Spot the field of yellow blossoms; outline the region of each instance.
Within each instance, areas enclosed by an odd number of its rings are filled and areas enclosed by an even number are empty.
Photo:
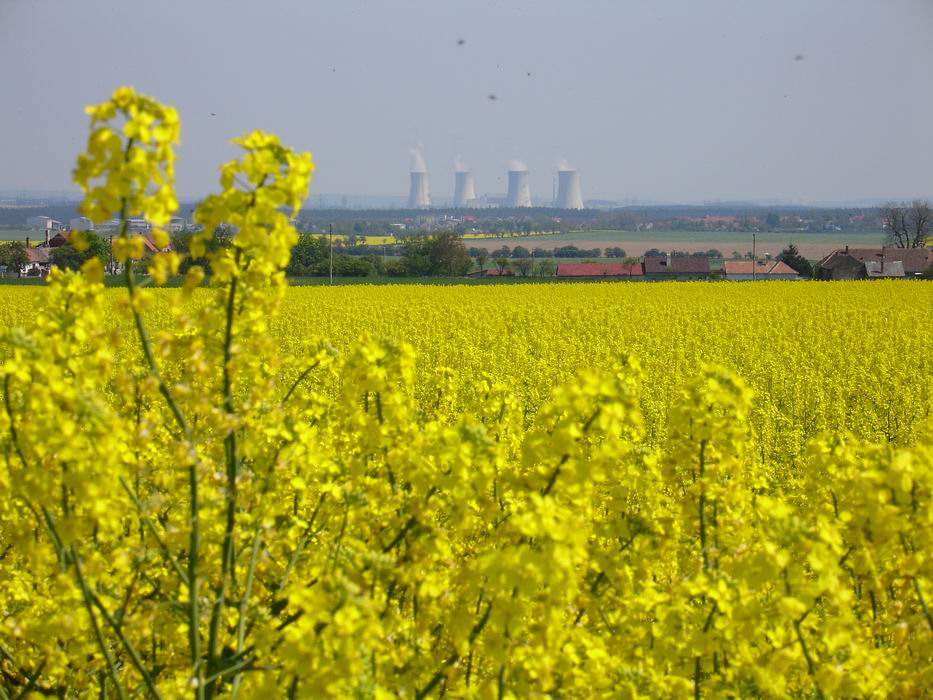
[[[103,289],[99,262],[78,272],[54,272],[46,289],[8,288],[0,291],[0,494],[0,698],[257,698],[928,697],[933,689],[933,288],[926,282],[804,283],[653,283],[287,288],[282,272],[297,236],[287,222],[306,194],[313,165],[266,133],[256,131],[236,141],[243,156],[222,167],[220,189],[197,209],[206,237],[222,222],[238,227],[232,245],[209,254],[211,275],[194,266],[181,289],[151,289],[128,268],[125,289]],[[175,111],[123,87],[90,111],[93,130],[74,175],[87,194],[82,210],[95,219],[144,215],[158,226],[174,211],[173,152],[179,129]],[[125,226],[113,248],[121,263],[140,256],[142,247]],[[151,259],[149,280],[159,282],[179,267],[170,251]]]

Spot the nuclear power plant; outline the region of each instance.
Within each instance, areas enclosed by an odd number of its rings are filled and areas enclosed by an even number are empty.
[[[532,205],[528,170],[523,168],[514,168],[509,170],[508,175],[508,190],[506,202],[506,206],[510,208],[516,208],[531,207]]]
[[[428,185],[427,172],[423,171],[412,171],[410,175],[410,190],[408,202],[408,208],[413,209],[423,209],[430,208],[431,202]]]
[[[441,201],[440,206],[458,208],[490,207],[529,208],[535,206],[532,199],[529,170],[522,161],[514,160],[508,163],[508,188],[507,193],[477,195],[473,172],[458,156],[454,161],[455,178],[453,199]],[[585,208],[581,190],[579,171],[562,160],[557,165],[558,180],[556,193],[552,202],[539,201],[537,206],[552,206],[559,209],[580,210]],[[412,160],[410,170],[410,188],[407,205],[408,209],[428,209],[433,206],[428,184],[427,166],[420,149],[412,149]]]
[[[565,209],[583,209],[584,207],[580,184],[580,177],[578,171],[569,169],[562,169],[558,171],[558,187],[557,198],[555,204],[556,208]]]
[[[464,208],[470,206],[476,199],[475,187],[472,172],[465,170],[457,170],[455,173],[455,186],[453,203],[453,207],[458,208]]]

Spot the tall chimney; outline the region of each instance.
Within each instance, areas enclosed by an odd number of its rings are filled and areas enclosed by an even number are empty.
[[[455,174],[455,187],[453,205],[456,208],[464,208],[468,206],[470,201],[476,199],[473,176],[471,172],[458,170]]]
[[[413,209],[423,209],[430,208],[431,204],[430,196],[428,186],[427,173],[423,171],[412,171],[410,175],[410,192],[408,202],[408,208]]]
[[[575,170],[563,169],[558,171],[558,193],[556,203],[556,207],[562,209],[582,209],[584,208],[580,185],[580,179],[579,172]]]
[[[526,170],[509,170],[508,177],[508,184],[507,207],[511,208],[532,207],[529,179],[529,172]]]

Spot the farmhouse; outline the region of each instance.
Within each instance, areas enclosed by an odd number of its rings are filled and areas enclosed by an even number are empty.
[[[26,251],[28,262],[21,268],[20,273],[23,276],[43,276],[47,274],[50,268],[49,252],[47,248],[27,246]]]
[[[770,260],[753,261],[749,260],[726,260],[724,264],[725,278],[729,280],[799,280],[799,274],[782,261]]]
[[[819,262],[816,272],[816,278],[826,280],[848,280],[859,279],[864,271],[864,262],[855,255],[855,249],[851,255],[848,250],[842,251],[835,251]]]
[[[69,232],[65,231],[59,231],[56,235],[46,239],[43,247],[48,248],[55,248],[63,246],[68,242]]]
[[[710,273],[710,266],[708,257],[704,255],[674,256],[653,255],[644,257],[644,273],[646,278],[651,279],[703,279],[708,277]]]
[[[151,253],[164,252],[173,250],[173,245],[170,241],[164,248],[159,248],[151,234],[142,235],[144,247],[147,253]]]
[[[904,263],[900,260],[866,260],[863,264],[865,267],[865,276],[869,279],[878,279],[882,277],[901,278],[905,278],[904,269]]]
[[[827,280],[862,279],[884,277],[900,277],[913,278],[921,275],[933,266],[933,248],[897,248],[893,247],[871,248],[847,248],[834,251],[821,260],[817,267],[817,278]]]
[[[467,273],[467,277],[475,278],[480,277],[493,277],[514,276],[514,272],[510,268],[506,267],[500,271],[498,268],[492,267]]]
[[[644,278],[644,271],[640,262],[634,263],[560,263],[557,267],[557,276],[567,278],[573,277],[582,278]]]

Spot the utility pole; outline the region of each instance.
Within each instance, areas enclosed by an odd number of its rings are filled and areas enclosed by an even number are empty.
[[[333,284],[333,225],[329,223],[329,232],[330,262],[330,284]]]
[[[753,257],[752,261],[753,265],[753,281],[756,281],[757,264],[756,247],[756,233],[753,233]]]

